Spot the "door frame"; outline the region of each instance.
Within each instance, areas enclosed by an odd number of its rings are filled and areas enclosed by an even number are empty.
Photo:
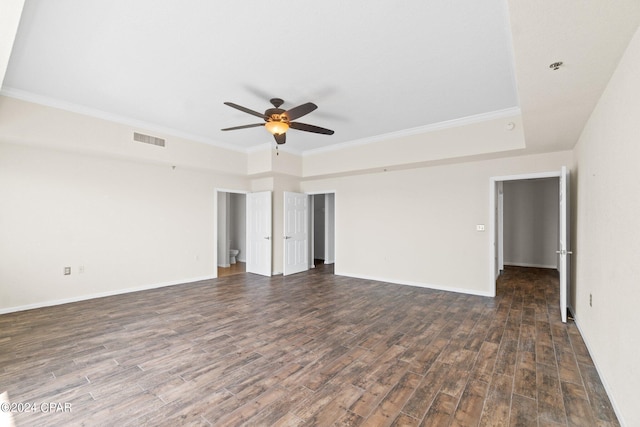
[[[248,191],[233,189],[219,188],[215,188],[214,191],[214,235],[213,241],[214,245],[214,251],[213,256],[215,261],[215,265],[214,272],[212,276],[214,278],[218,278],[218,240],[219,236],[218,219],[218,208],[219,194],[221,193],[248,194]]]
[[[515,175],[500,176],[490,177],[490,211],[489,224],[496,228],[495,232],[490,233],[490,248],[489,252],[490,272],[490,279],[491,283],[490,290],[490,297],[496,297],[496,281],[499,271],[497,265],[499,261],[498,253],[499,247],[503,246],[503,242],[497,242],[498,236],[503,237],[503,230],[497,230],[497,227],[504,225],[498,223],[498,209],[502,207],[498,205],[498,183],[502,183],[506,181],[511,181],[526,180],[548,178],[556,178],[560,179],[562,170],[555,171],[534,173]]]
[[[496,221],[497,229],[494,235],[497,239],[497,263],[496,280],[504,269],[504,185],[503,187],[504,181],[497,181],[496,185],[497,195],[496,205],[497,223]]]

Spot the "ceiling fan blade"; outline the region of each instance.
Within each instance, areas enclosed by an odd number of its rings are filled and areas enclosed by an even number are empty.
[[[224,102],[224,104],[249,114],[265,119],[266,120],[270,118],[264,114],[247,108],[231,102]]]
[[[262,123],[258,123],[260,124],[255,124],[245,125],[227,128],[221,129],[221,131],[226,131],[233,130],[244,129],[248,128],[264,126],[266,124]]]
[[[286,141],[286,133],[282,133],[284,134],[274,134],[274,137],[277,143],[278,144],[280,145],[285,143]]]
[[[288,119],[290,121],[294,120],[303,116],[313,111],[318,108],[314,103],[309,102],[304,104],[303,104],[288,110],[284,114]]]
[[[333,135],[334,131],[332,130],[316,126],[303,123],[295,122],[289,122],[290,129],[291,128],[298,130],[316,133],[329,135]]]

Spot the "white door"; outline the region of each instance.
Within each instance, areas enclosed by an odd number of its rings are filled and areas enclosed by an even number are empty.
[[[309,244],[308,229],[308,196],[304,194],[289,192],[284,192],[284,256],[283,275],[288,275],[308,270],[309,266],[308,248]]]
[[[272,244],[271,240],[272,236],[272,196],[270,190],[265,192],[251,193],[247,194],[246,201],[246,236],[247,240],[246,269],[247,273],[254,273],[266,276],[271,276],[272,248]]]
[[[560,290],[560,306],[562,322],[567,322],[567,308],[570,295],[570,282],[569,278],[570,266],[570,261],[569,257],[572,253],[569,249],[570,236],[569,231],[569,173],[566,167],[563,166],[561,170],[559,189],[559,206],[560,210],[559,231],[559,249],[557,252],[559,256]]]

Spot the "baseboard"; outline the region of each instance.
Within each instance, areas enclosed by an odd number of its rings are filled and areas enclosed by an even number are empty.
[[[361,279],[370,280],[408,286],[418,287],[436,290],[459,293],[478,296],[491,297],[495,296],[492,291],[486,292],[474,291],[469,289],[449,287],[445,286],[424,283],[420,282],[406,281],[372,276],[362,275],[339,271],[336,271],[334,274],[342,276],[351,277]]]
[[[555,265],[547,265],[539,264],[525,263],[505,262],[504,264],[505,266],[526,267],[536,268],[553,269],[557,270],[559,266]]]
[[[621,412],[620,409],[615,400],[612,393],[611,388],[601,370],[598,366],[598,364],[591,346],[588,341],[580,325],[578,316],[575,315],[575,312],[572,312],[574,318],[574,322],[588,350],[597,372],[599,376],[611,403],[615,413],[621,426],[624,427],[627,425]]]
[[[5,314],[22,311],[77,302],[93,299],[123,294],[136,292],[164,287],[197,282],[207,280],[215,279],[215,276],[204,276],[202,277],[179,280],[159,283],[132,288],[121,289],[117,290],[62,299],[46,301],[32,304],[4,308],[0,308],[0,314]]]

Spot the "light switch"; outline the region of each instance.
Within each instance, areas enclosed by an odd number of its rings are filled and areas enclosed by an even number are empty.
[[[485,225],[483,224],[480,224],[476,225],[476,231],[483,231],[481,232],[485,231]]]

